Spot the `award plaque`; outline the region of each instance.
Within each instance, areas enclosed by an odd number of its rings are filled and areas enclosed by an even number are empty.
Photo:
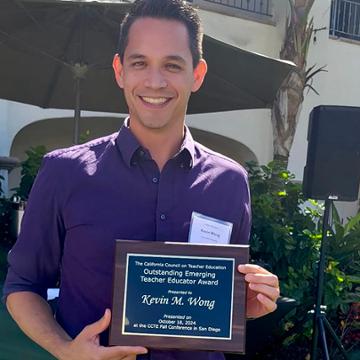
[[[248,262],[248,245],[209,245],[184,243],[117,240],[115,260],[113,295],[112,318],[109,345],[139,345],[157,349],[201,350],[245,353],[245,312],[246,290],[244,276],[237,271],[237,266]]]

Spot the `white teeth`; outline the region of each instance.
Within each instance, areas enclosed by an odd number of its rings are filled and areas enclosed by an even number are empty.
[[[161,97],[157,98],[151,97],[141,97],[142,99],[143,100],[148,103],[158,105],[164,104],[168,99],[168,98]]]

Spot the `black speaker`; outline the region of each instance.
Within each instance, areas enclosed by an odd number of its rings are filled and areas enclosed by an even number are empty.
[[[323,200],[329,199],[345,201],[354,201],[358,198],[360,181],[360,107],[335,106],[316,106],[310,114],[308,133],[308,148],[306,165],[304,169],[303,190],[304,195],[309,198]]]

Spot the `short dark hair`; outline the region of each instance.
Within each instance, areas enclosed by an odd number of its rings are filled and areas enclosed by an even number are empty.
[[[121,25],[118,46],[118,54],[123,62],[124,53],[128,42],[128,36],[131,26],[137,19],[146,17],[178,21],[185,25],[188,31],[189,39],[189,45],[192,56],[193,63],[193,67],[196,67],[202,57],[202,43],[203,33],[200,19],[196,10],[184,0],[136,0],[133,4],[129,12],[125,17]]]

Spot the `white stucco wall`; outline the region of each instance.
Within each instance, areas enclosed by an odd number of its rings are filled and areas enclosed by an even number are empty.
[[[308,66],[316,65],[320,66],[327,65],[326,72],[322,72],[314,78],[313,85],[320,95],[305,92],[305,97],[299,117],[299,122],[289,160],[289,170],[293,172],[298,180],[302,180],[307,151],[307,131],[309,114],[316,105],[339,105],[360,106],[360,72],[358,72],[360,55],[360,43],[355,42],[351,43],[329,37],[330,14],[331,0],[315,0],[310,16],[314,18],[314,29],[327,28],[324,30],[316,32],[316,42],[311,43],[308,58]],[[218,39],[243,48],[247,50],[258,52],[273,57],[278,57],[284,37],[287,15],[289,10],[287,1],[279,0],[273,2],[274,25],[224,15],[220,15],[214,12],[199,10],[204,25],[205,33]],[[272,159],[272,131],[270,119],[270,112],[254,110],[225,113],[220,116],[214,115],[201,115],[191,120],[192,126],[202,128],[206,127],[229,137],[236,137],[253,150],[260,163],[266,163]],[[340,202],[336,205],[341,211],[343,217],[351,216],[359,210],[359,201],[351,203],[347,202]]]
[[[227,15],[221,15],[215,12],[200,10],[199,13],[202,21],[205,34],[232,45],[240,47],[250,51],[257,52],[268,56],[277,58],[281,47],[283,32],[285,17],[283,16],[284,8],[278,6],[274,8],[274,25]]]
[[[311,92],[308,94],[305,93],[305,97],[294,142],[290,156],[289,167],[295,173],[298,178],[302,178],[303,166],[306,160],[306,155],[307,143],[306,138],[308,122],[308,116],[313,107],[320,105],[331,105],[360,106],[360,74],[359,70],[360,48],[360,43],[355,42],[351,43],[335,39],[329,38],[330,4],[330,0],[319,0],[314,3],[313,10],[311,14],[314,18],[314,27],[317,28],[327,27],[327,30],[318,32],[316,37],[317,39],[316,43],[312,42],[309,53],[308,60],[308,65],[326,66],[327,72],[323,72],[319,74],[314,78],[313,85],[320,95],[319,96]]]
[[[303,175],[303,169],[306,162],[308,117],[313,107],[320,105],[327,105],[360,106],[360,74],[359,70],[360,48],[360,42],[347,42],[340,39],[334,39],[329,36],[330,14],[331,0],[316,0],[312,9],[311,16],[314,16],[314,28],[318,29],[326,27],[326,30],[317,32],[316,39],[316,43],[312,42],[309,53],[308,60],[309,67],[316,63],[319,66],[326,65],[327,72],[323,72],[319,74],[314,78],[313,85],[320,95],[309,93],[305,97],[299,119],[299,123],[290,156],[289,163],[289,169],[294,172],[298,179],[302,179]],[[351,216],[357,212],[359,208],[359,201],[353,202],[338,202],[337,206],[341,211],[343,217]]]
[[[264,164],[268,163],[272,158],[273,149],[272,140],[272,131],[270,115],[270,110],[266,109],[260,109],[258,110],[248,110],[227,112],[195,115],[191,115],[187,117],[187,123],[192,127],[213,132],[227,137],[236,140],[245,145],[253,151],[259,163]]]
[[[299,121],[289,160],[289,170],[293,172],[298,180],[303,179],[303,170],[306,162],[308,117],[311,111],[316,105],[337,105],[360,106],[360,72],[358,72],[360,55],[360,42],[347,42],[340,39],[334,39],[329,36],[330,14],[331,0],[315,0],[310,16],[314,18],[314,29],[327,28],[324,30],[316,32],[316,42],[311,42],[308,58],[308,66],[316,65],[320,66],[327,65],[326,70],[315,77],[312,84],[321,95],[305,92],[305,97],[299,117]],[[248,50],[262,53],[272,57],[278,57],[284,37],[286,25],[286,19],[289,9],[286,0],[273,1],[274,25],[214,13],[209,11],[200,11],[206,33],[221,40]],[[272,132],[269,113],[256,111],[241,111],[224,114],[225,121],[216,121],[214,117],[201,115],[199,119],[193,121],[194,126],[204,127],[206,125],[220,133],[238,137],[254,151],[260,163],[265,163],[272,159]],[[351,203],[347,202],[340,202],[336,205],[341,211],[343,217],[351,216],[359,210],[359,201]]]
[[[33,124],[44,119],[54,119],[69,118],[73,118],[74,114],[73,110],[44,109],[34,106],[0,99],[0,156],[7,156],[11,155],[11,147],[16,136],[22,129],[31,124]],[[19,169],[15,169],[10,174],[10,182],[8,179],[9,177],[7,171],[1,171],[0,174],[6,179],[3,182],[3,189],[9,196],[9,189],[10,189],[18,185],[20,174]],[[111,116],[121,118],[121,114],[116,114],[95,112],[83,111],[81,116],[86,117],[100,116],[111,117]],[[26,148],[30,146],[48,144],[47,140],[42,141],[35,145],[29,138],[29,144]],[[71,144],[72,136],[70,132],[69,137],[69,144]],[[24,156],[18,156],[19,160],[24,160]],[[63,138],[63,134],[59,134],[59,138]],[[43,136],[47,136],[44,132]]]
[[[45,109],[30,105],[14,102],[2,100],[0,98],[0,156],[9,156],[12,142],[16,135],[21,129],[30,124],[43,119],[58,118],[72,118],[75,113],[71,110]],[[83,111],[81,116],[104,116],[108,117],[111,116],[120,117],[121,114],[102,113],[98,112]]]
[[[10,136],[8,128],[8,110],[9,102],[0,99],[0,156],[6,156],[9,154],[9,150],[12,138]]]

